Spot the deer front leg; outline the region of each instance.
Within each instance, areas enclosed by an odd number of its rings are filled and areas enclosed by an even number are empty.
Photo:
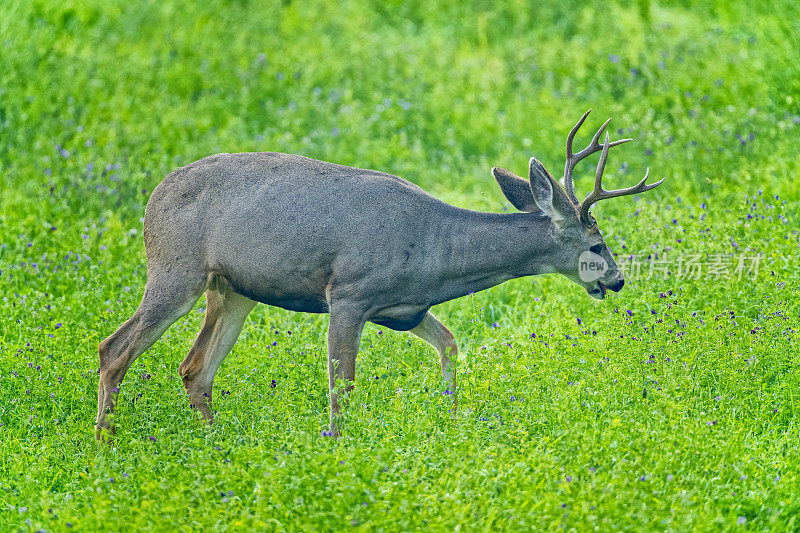
[[[455,395],[456,379],[456,371],[454,361],[458,356],[458,348],[453,335],[429,310],[420,324],[414,328],[410,330],[410,332],[432,345],[438,353],[440,358],[443,380],[447,389]]]
[[[344,418],[341,410],[346,407],[347,395],[353,388],[355,377],[355,363],[361,336],[365,322],[363,314],[346,308],[340,304],[332,306],[328,334],[328,364],[330,399],[330,432],[332,436],[340,436]]]

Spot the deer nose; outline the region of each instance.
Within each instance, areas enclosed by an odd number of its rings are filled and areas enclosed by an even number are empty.
[[[624,284],[624,278],[620,278],[612,285],[608,285],[607,287],[613,291],[618,292],[623,288]]]

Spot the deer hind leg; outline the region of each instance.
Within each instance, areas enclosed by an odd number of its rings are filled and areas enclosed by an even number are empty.
[[[419,325],[409,331],[413,334],[432,345],[438,353],[440,358],[443,380],[446,386],[449,391],[455,392],[456,382],[456,371],[453,362],[458,357],[458,348],[453,335],[429,310]]]
[[[189,396],[192,408],[199,410],[201,414],[209,423],[213,423],[212,396],[213,379],[219,367],[237,340],[248,314],[255,306],[256,302],[234,292],[221,277],[217,276],[215,280],[210,277],[208,290],[206,294],[207,304],[206,314],[202,328],[192,347],[178,370]]]
[[[111,415],[114,411],[117,393],[127,371],[136,358],[149,348],[176,320],[189,312],[202,291],[203,285],[202,275],[193,276],[184,272],[178,273],[152,268],[148,273],[148,279],[142,300],[136,312],[115,332],[99,344],[100,376],[98,391],[98,413],[96,421],[96,437],[102,440],[107,433],[114,434],[114,427]]]

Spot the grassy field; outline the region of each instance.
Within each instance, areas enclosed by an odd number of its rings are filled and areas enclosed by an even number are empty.
[[[800,530],[800,374],[798,370],[800,206],[800,9],[796,2],[604,2],[482,2],[218,1],[198,3],[6,0],[0,6],[0,531],[491,530]],[[496,164],[524,174],[531,154],[560,173],[566,133],[588,107],[594,108],[587,131],[613,115],[612,134],[637,140],[612,151],[606,175],[608,187],[632,185],[646,170],[668,182],[647,196],[603,202],[595,210],[608,244],[632,269],[623,291],[598,304],[567,279],[551,276],[516,280],[434,309],[462,346],[458,414],[451,413],[432,348],[415,338],[369,325],[364,332],[346,435],[327,439],[326,316],[298,314],[258,305],[216,379],[217,424],[207,428],[191,410],[176,371],[202,323],[204,300],[133,364],[121,389],[117,439],[108,447],[94,441],[99,342],[135,311],[146,282],[141,220],[150,191],[172,169],[218,151],[283,151],[398,174],[459,207],[498,212],[511,209],[488,172]],[[576,185],[582,196],[590,188],[594,164],[583,164]]]

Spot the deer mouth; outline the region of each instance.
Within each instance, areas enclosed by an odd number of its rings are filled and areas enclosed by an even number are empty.
[[[598,281],[595,287],[587,290],[590,296],[596,299],[600,300],[604,300],[606,296],[607,288],[603,283]]]

